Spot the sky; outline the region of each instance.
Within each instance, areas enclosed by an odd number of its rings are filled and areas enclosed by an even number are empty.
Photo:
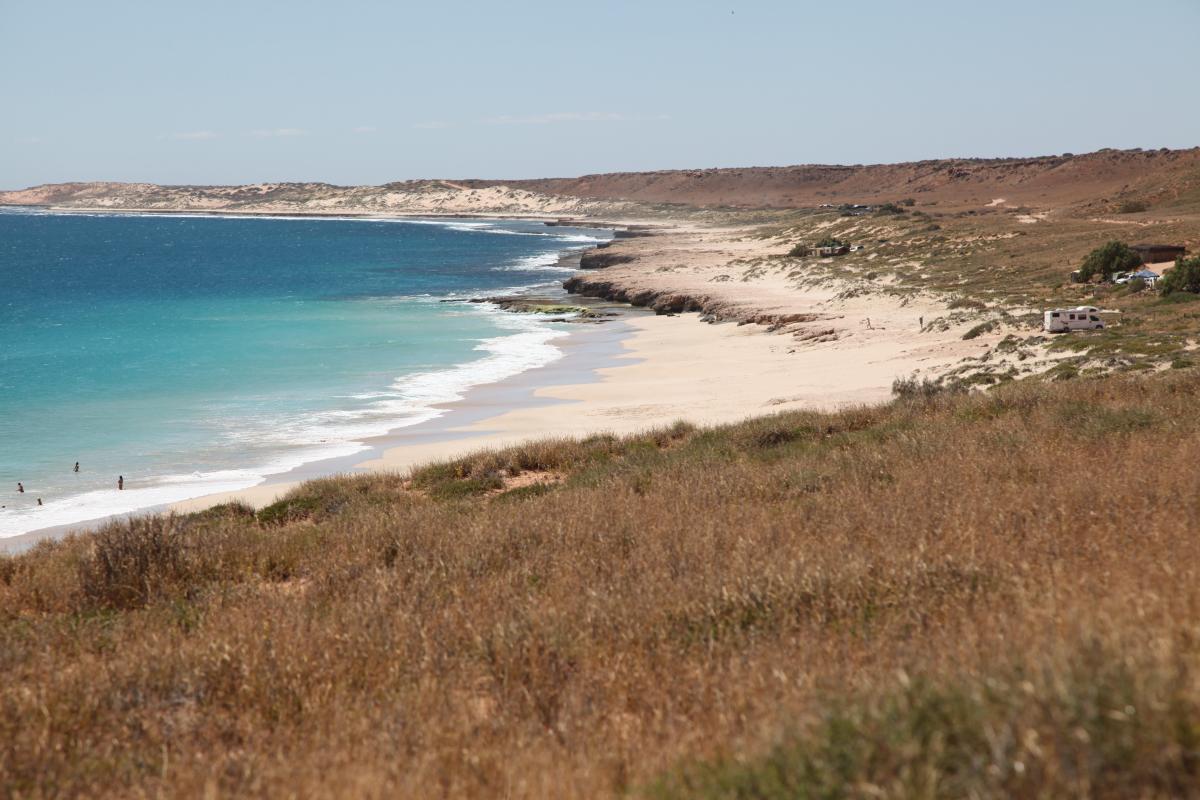
[[[370,184],[417,178],[531,178],[615,171],[815,163],[880,163],[946,157],[1028,156],[1115,148],[1200,146],[1200,74],[1190,36],[1200,30],[1200,0],[1006,0],[1002,2],[863,0],[590,0],[586,2],[414,2],[225,0],[133,2],[118,0],[0,0],[0,189],[79,179],[204,184],[292,181]]]

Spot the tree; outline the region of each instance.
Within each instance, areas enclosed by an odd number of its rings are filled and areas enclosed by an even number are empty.
[[[815,247],[819,248],[828,247],[841,247],[846,245],[846,243],[836,237],[830,236],[825,236],[816,243]]]
[[[1104,281],[1110,281],[1114,273],[1130,271],[1142,265],[1143,261],[1142,257],[1122,242],[1114,240],[1094,250],[1085,258],[1079,271],[1082,282],[1088,282],[1094,277],[1098,276]]]
[[[1200,256],[1189,259],[1177,259],[1175,266],[1164,274],[1158,283],[1161,291],[1164,295],[1179,292],[1200,293]]]

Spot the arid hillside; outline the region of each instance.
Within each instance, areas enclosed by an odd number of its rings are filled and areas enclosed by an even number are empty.
[[[592,175],[577,178],[510,181],[506,185],[540,193],[597,199],[709,206],[792,208],[829,204],[886,202],[911,197],[923,204],[934,203],[950,208],[978,206],[1002,197],[1010,204],[1050,207],[1078,206],[1087,211],[1114,210],[1127,201],[1141,201],[1153,206],[1200,199],[1200,147],[1187,150],[1103,150],[1088,154],[1009,159],[948,159],[895,164],[843,166],[822,165],[682,170]],[[474,182],[485,187],[492,182]]]
[[[1200,205],[1200,147],[1187,150],[1103,150],[1090,154],[1011,159],[950,159],[894,164],[843,166],[817,165],[660,171],[527,180],[432,180],[346,187],[322,183],[264,183],[241,186],[163,186],[141,183],[64,183],[0,193],[0,204],[92,208],[281,213],[411,213],[569,215],[612,215],[657,205],[775,209],[811,208],[826,205],[893,202],[910,198],[922,205],[954,210],[990,205],[1001,199],[1010,207],[1026,206],[1038,209],[1072,209],[1082,214],[1109,213],[1130,206],[1169,210]]]

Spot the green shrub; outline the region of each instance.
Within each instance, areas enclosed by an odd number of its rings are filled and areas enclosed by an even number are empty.
[[[1167,305],[1191,303],[1200,300],[1200,295],[1185,291],[1170,291],[1163,289],[1163,295],[1159,302]]]
[[[991,331],[995,329],[996,322],[985,322],[975,326],[966,332],[961,339],[966,340],[971,340]]]
[[[1088,282],[1096,276],[1105,281],[1111,280],[1114,273],[1132,271],[1143,264],[1143,258],[1121,241],[1113,240],[1087,254],[1081,266],[1079,272],[1081,282]]]
[[[1125,214],[1146,212],[1149,208],[1149,204],[1141,200],[1127,200],[1120,205],[1119,212]]]
[[[503,480],[498,473],[492,472],[480,476],[462,479],[438,484],[430,488],[429,493],[434,499],[443,500],[456,500],[474,496],[502,489],[504,485]]]
[[[1147,286],[1146,282],[1143,278],[1135,277],[1128,282],[1127,286],[1129,293],[1139,293],[1145,290]]]
[[[964,390],[960,384],[949,385],[927,377],[918,379],[915,375],[909,377],[897,378],[892,382],[892,396],[905,400],[928,400],[942,394],[961,394]]]
[[[827,235],[821,239],[816,243],[815,247],[819,248],[826,247],[841,247],[846,245],[847,243],[837,238],[830,235]]]
[[[983,310],[987,308],[986,304],[980,301],[963,297],[955,297],[948,305],[948,309],[962,309]]]
[[[310,518],[318,514],[322,509],[323,505],[320,498],[312,496],[299,496],[278,501],[263,508],[257,514],[258,521],[266,525],[283,525],[292,522]]]
[[[1165,295],[1181,292],[1195,294],[1200,293],[1200,256],[1187,259],[1178,259],[1174,268],[1166,272],[1160,281],[1160,291]]]
[[[684,763],[649,786],[647,794],[655,800],[684,798],[720,800],[784,800],[885,797],[922,798],[1067,797],[1086,785],[1099,797],[1191,796],[1195,783],[1196,718],[1200,712],[1183,679],[1164,670],[1136,670],[1120,655],[1082,651],[1051,682],[1042,670],[1008,667],[984,678],[939,681],[902,675],[892,687],[820,707],[813,720],[787,728],[773,746],[753,756]]]

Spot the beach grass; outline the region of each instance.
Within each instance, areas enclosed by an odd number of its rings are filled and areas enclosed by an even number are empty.
[[[1200,794],[1200,505],[1195,464],[1200,463],[1199,373],[1179,368],[1154,375],[1003,385],[985,394],[949,393],[930,383],[900,382],[895,402],[833,413],[791,412],[707,430],[683,424],[641,435],[538,442],[424,467],[407,476],[375,475],[310,482],[263,510],[232,504],[185,516],[154,516],[39,545],[0,563],[0,782],[8,796],[715,797],[1168,797]]]

